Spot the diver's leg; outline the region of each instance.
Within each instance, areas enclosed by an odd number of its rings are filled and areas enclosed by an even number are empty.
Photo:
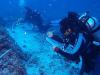
[[[93,75],[100,75],[100,55],[99,55],[96,61],[96,65],[94,70]]]

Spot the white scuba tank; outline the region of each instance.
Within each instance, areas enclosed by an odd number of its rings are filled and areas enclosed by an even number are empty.
[[[94,42],[95,41],[100,43],[100,34],[99,36],[100,32],[100,25],[99,20],[94,17],[89,16],[88,13],[86,13],[82,14],[79,18],[79,20],[80,20],[85,23],[85,24],[88,29],[92,34],[94,38]]]

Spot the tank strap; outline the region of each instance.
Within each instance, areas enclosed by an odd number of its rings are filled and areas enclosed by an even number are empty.
[[[94,30],[93,29],[92,33],[98,32],[96,31],[100,30],[100,26],[98,27]]]

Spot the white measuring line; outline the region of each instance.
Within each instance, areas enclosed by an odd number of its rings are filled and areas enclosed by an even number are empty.
[[[8,50],[4,53],[1,55],[0,54],[0,59],[4,56],[10,51],[13,49],[10,49]]]

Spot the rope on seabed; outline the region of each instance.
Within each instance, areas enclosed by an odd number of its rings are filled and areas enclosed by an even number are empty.
[[[8,52],[12,50],[13,49],[10,49],[8,50],[4,53],[1,55],[0,54],[0,59],[2,59]]]

